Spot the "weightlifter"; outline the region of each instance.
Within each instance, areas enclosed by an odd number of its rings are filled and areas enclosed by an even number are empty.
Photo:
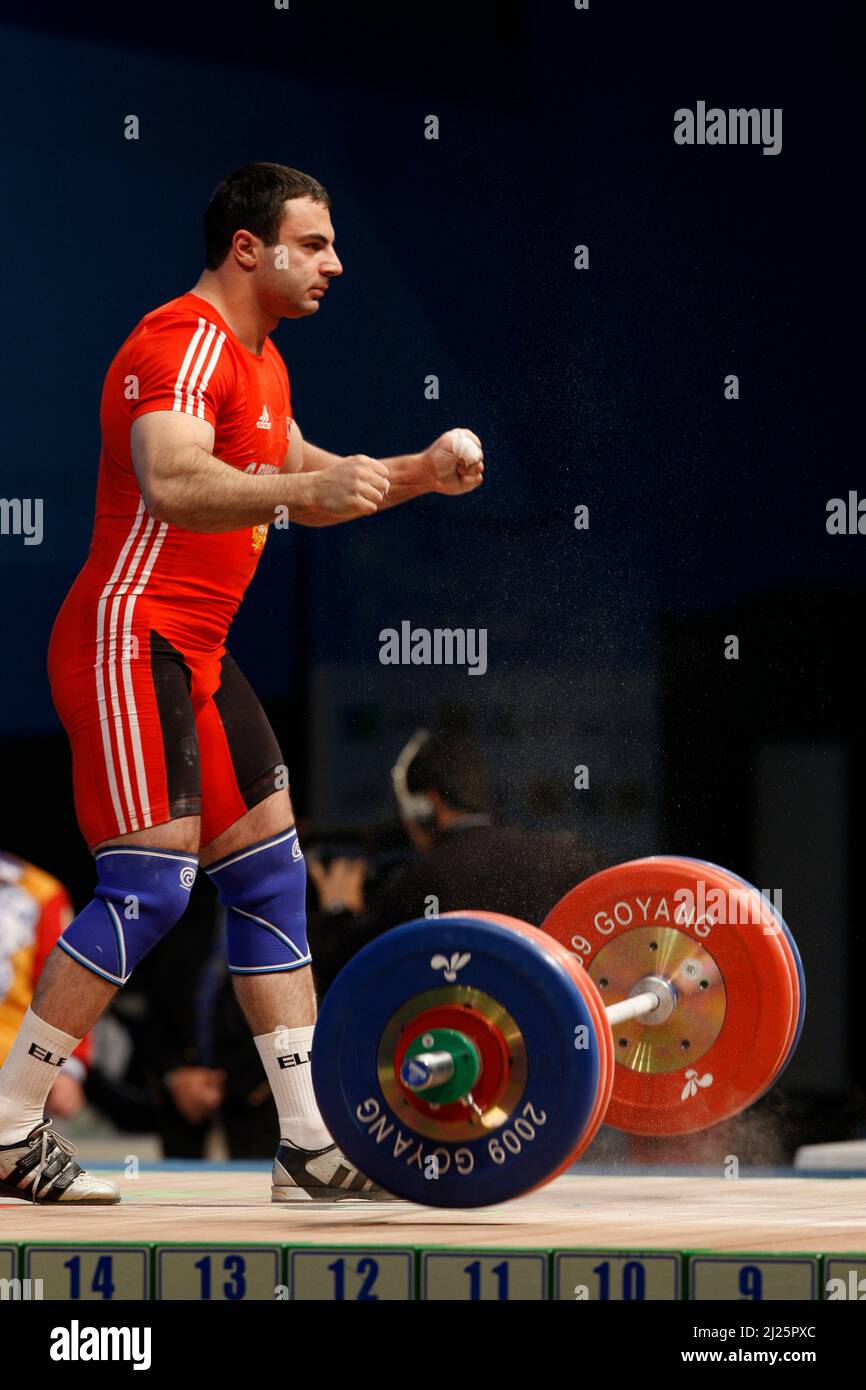
[[[336,455],[306,442],[294,418],[287,370],[269,335],[281,320],[312,316],[343,267],[336,253],[328,192],[314,178],[286,166],[260,162],[239,168],[220,182],[204,214],[205,267],[193,289],[146,315],[119,349],[104,380],[95,522],[89,554],[56,619],[47,656],[53,699],[71,743],[77,820],[95,860],[95,897],[62,932],[0,1074],[0,1194],[45,1203],[115,1203],[120,1192],[75,1163],[75,1148],[44,1119],[45,1100],[61,1067],[144,955],[182,917],[199,865],[211,876],[227,912],[229,969],[275,1097],[281,1136],[273,1170],[274,1201],[378,1193],[337,1148],[319,1115],[309,1074],[316,1010],[305,924],[305,863],[295,827],[283,756],[260,703],[225,646],[228,629],[257,565],[272,522],[324,526],[355,520],[431,492],[462,497],[484,480],[481,442],[469,431],[448,431],[423,451],[385,459]]]

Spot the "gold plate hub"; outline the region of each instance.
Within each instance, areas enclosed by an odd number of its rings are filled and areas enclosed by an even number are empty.
[[[453,986],[428,990],[410,999],[391,1017],[382,1034],[377,1055],[377,1073],[380,1087],[390,1108],[406,1127],[430,1138],[462,1141],[475,1139],[503,1124],[510,1116],[523,1094],[528,1072],[526,1046],[521,1030],[509,1012],[492,997],[481,991],[467,986]],[[509,1062],[507,1082],[497,1102],[478,1114],[469,1105],[466,1109],[466,1121],[437,1119],[413,1107],[397,1078],[394,1062],[398,1042],[402,1033],[423,1011],[449,1004],[456,1004],[473,1010],[482,1015],[498,1029],[507,1047]]]
[[[676,1004],[666,1021],[649,1026],[641,1017],[613,1026],[614,1057],[618,1063],[640,1073],[666,1073],[675,1071],[703,1056],[717,1039],[723,1025],[726,1011],[726,993],[723,978],[713,957],[701,943],[681,931],[668,927],[643,927],[631,929],[604,945],[588,968],[606,1006],[620,1002],[636,991],[639,981],[658,976],[674,988]]]

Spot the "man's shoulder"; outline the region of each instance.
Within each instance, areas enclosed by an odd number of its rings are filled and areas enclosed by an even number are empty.
[[[187,292],[153,309],[141,318],[116,352],[106,379],[107,383],[131,374],[143,379],[151,377],[173,382],[185,376],[215,387],[218,379],[228,389],[235,383],[237,371],[231,337],[219,315],[208,304]]]
[[[208,304],[189,293],[185,293],[151,310],[142,317],[132,331],[131,337],[141,333],[151,333],[164,329],[168,330],[189,328],[194,330],[202,326],[211,326],[217,332],[223,332],[223,326],[220,317]]]
[[[219,317],[208,305],[186,292],[156,307],[144,314],[132,328],[123,343],[122,348],[171,337],[176,334],[190,338],[194,333],[211,330],[214,335],[223,333],[223,326]]]

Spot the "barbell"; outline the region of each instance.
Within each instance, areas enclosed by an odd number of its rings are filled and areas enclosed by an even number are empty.
[[[344,968],[324,998],[315,1034],[313,1081],[323,1119],[348,1158],[379,1185],[396,1196],[431,1206],[474,1207],[512,1199],[555,1178],[584,1152],[603,1123],[637,1134],[679,1135],[707,1128],[746,1109],[777,1079],[799,1041],[805,1011],[805,983],[799,954],[777,904],[731,871],[690,858],[652,857],[610,868],[578,884],[551,911],[540,928],[507,916],[473,909],[407,922],[366,945]]]

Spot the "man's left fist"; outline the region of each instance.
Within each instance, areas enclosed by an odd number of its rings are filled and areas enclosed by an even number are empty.
[[[429,446],[422,456],[424,464],[430,478],[433,491],[454,495],[470,492],[483,482],[484,467],[483,452],[480,440],[472,431],[465,428],[453,428],[442,435]]]

